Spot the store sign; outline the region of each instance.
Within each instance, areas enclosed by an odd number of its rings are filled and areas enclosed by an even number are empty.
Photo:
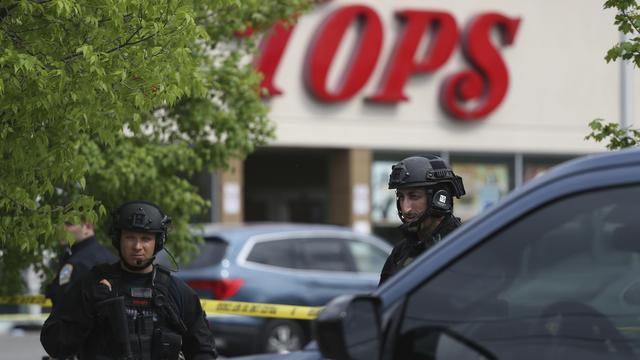
[[[469,67],[446,77],[440,87],[440,103],[443,109],[456,119],[471,121],[482,119],[496,109],[503,100],[508,90],[509,78],[507,67],[498,49],[492,42],[492,32],[497,29],[502,46],[513,44],[520,22],[520,18],[513,18],[494,12],[479,14],[470,21],[461,34],[453,16],[447,12],[407,9],[395,13],[404,26],[394,41],[395,47],[387,60],[384,73],[374,93],[366,96],[367,100],[378,103],[391,104],[410,100],[403,90],[409,77],[415,74],[435,72],[447,62],[457,45],[461,47]],[[380,17],[373,8],[363,5],[353,5],[338,8],[327,16],[315,32],[315,37],[308,47],[304,70],[304,79],[308,91],[319,101],[333,103],[348,101],[361,91],[370,78],[379,60],[383,41],[384,30]],[[264,75],[262,85],[274,97],[284,92],[274,84],[274,76],[294,27],[276,25],[262,41],[261,50],[256,63],[258,68]],[[340,84],[334,89],[329,88],[327,78],[340,44],[349,28],[355,24],[359,26],[358,38],[345,67],[342,71]],[[429,45],[418,61],[414,60],[423,36],[430,36]]]

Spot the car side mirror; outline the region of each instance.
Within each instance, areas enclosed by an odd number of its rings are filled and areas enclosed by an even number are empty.
[[[320,351],[324,357],[336,360],[376,360],[380,358],[381,329],[381,302],[379,298],[368,295],[344,295],[336,298],[330,302],[322,309],[313,323],[315,330],[315,335]]]

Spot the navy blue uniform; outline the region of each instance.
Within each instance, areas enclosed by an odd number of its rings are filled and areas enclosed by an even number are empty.
[[[71,254],[64,254],[60,259],[60,268],[54,280],[46,287],[45,296],[51,299],[54,305],[55,305],[63,294],[86,273],[90,271],[93,267],[100,264],[117,262],[118,258],[92,236],[82,241],[75,243],[71,248]]]

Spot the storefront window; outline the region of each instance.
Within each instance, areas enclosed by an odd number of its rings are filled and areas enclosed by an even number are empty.
[[[541,175],[553,167],[572,158],[571,156],[548,156],[546,157],[530,155],[531,156],[525,156],[524,162],[523,175],[522,181],[525,183],[538,176]]]
[[[372,174],[371,181],[372,185],[371,204],[371,222],[378,225],[399,225],[400,221],[397,213],[395,197],[395,191],[388,189],[389,174],[393,165],[402,159],[402,157],[396,161],[373,161],[372,166]]]
[[[495,162],[459,162],[453,159],[452,166],[455,173],[463,178],[463,180],[467,194],[463,198],[455,200],[454,213],[463,220],[467,220],[496,204],[498,201],[510,191],[511,174],[509,164],[506,162],[499,163]]]

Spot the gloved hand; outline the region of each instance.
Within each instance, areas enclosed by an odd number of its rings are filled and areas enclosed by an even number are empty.
[[[102,279],[93,289],[93,299],[96,304],[108,299],[114,296],[112,290],[111,285],[106,279]]]

